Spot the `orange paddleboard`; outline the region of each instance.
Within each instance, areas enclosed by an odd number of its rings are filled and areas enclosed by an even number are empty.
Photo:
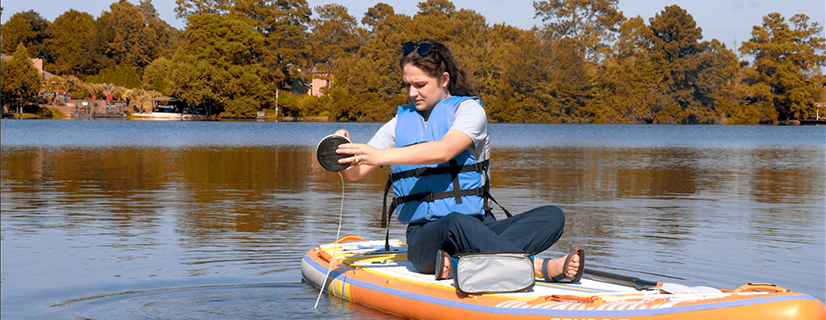
[[[413,319],[592,319],[596,320],[645,319],[822,319],[826,318],[826,308],[822,302],[809,295],[793,292],[773,285],[747,284],[733,290],[726,290],[707,287],[690,287],[677,284],[660,283],[643,287],[626,284],[606,278],[604,273],[585,274],[580,282],[568,284],[547,283],[538,278],[534,288],[525,292],[501,294],[465,294],[456,289],[452,280],[435,280],[433,275],[418,273],[407,260],[406,244],[397,240],[390,240],[390,252],[385,252],[385,241],[368,241],[356,236],[347,236],[334,243],[312,249],[304,256],[301,269],[305,280],[337,296],[375,309]]]

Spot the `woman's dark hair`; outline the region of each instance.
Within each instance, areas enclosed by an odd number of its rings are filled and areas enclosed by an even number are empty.
[[[474,96],[478,95],[478,90],[476,85],[471,76],[464,69],[460,67],[448,48],[443,44],[435,40],[429,39],[423,39],[416,42],[411,45],[407,44],[399,61],[399,66],[402,70],[407,63],[419,68],[432,77],[440,77],[444,72],[448,73],[450,78],[448,86],[448,90],[451,95],[466,96]],[[429,45],[431,48],[429,52],[420,55],[420,51],[427,51],[422,49],[422,45]],[[407,48],[411,50],[408,53],[404,54]]]

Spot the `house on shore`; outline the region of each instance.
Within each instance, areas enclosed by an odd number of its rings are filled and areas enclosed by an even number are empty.
[[[44,79],[48,80],[52,77],[56,76],[55,75],[49,72],[43,70],[43,60],[38,58],[29,58],[33,65],[44,78]],[[0,58],[9,60],[13,58],[11,55],[4,54],[0,54]]]
[[[317,97],[325,96],[326,94],[322,92],[322,88],[329,88],[331,81],[331,75],[325,72],[321,72],[317,68],[312,71],[312,77],[309,82],[302,77],[297,78],[290,84],[291,88],[288,92],[294,94],[305,94]]]

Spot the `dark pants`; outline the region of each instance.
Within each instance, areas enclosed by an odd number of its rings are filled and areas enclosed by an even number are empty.
[[[437,251],[441,249],[451,255],[459,253],[510,252],[530,252],[535,255],[551,247],[562,236],[565,218],[561,210],[555,206],[543,206],[503,220],[496,220],[490,212],[483,217],[470,216],[455,212],[437,220],[421,224],[410,224],[407,228],[408,258],[418,272],[434,274]]]

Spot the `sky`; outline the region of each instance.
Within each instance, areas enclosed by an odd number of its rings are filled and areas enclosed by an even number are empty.
[[[692,15],[697,24],[702,30],[703,40],[717,39],[725,44],[728,48],[735,49],[744,41],[748,41],[753,26],[761,24],[763,17],[770,13],[777,12],[787,19],[798,13],[804,13],[810,17],[810,22],[816,22],[823,27],[826,23],[826,0],[795,0],[791,1],[779,0],[620,0],[618,6],[626,18],[640,16],[646,21],[660,12],[667,6],[676,4]],[[541,19],[534,19],[533,1],[529,0],[452,0],[457,9],[471,9],[484,16],[490,25],[503,23],[524,29],[543,24]],[[52,21],[61,14],[70,9],[89,13],[97,18],[104,11],[109,11],[109,5],[117,0],[82,0],[78,1],[56,0],[14,0],[2,2],[3,11],[2,23],[6,22],[12,14],[23,11],[34,10],[47,20]],[[338,3],[348,8],[348,12],[360,21],[366,11],[377,3],[383,2],[392,6],[396,13],[413,15],[418,11],[417,4],[421,1],[398,0],[308,0],[309,6],[314,7],[331,3]],[[185,26],[185,21],[174,17],[175,0],[152,0],[161,17],[171,25],[182,30]],[[136,5],[140,0],[128,0]]]

